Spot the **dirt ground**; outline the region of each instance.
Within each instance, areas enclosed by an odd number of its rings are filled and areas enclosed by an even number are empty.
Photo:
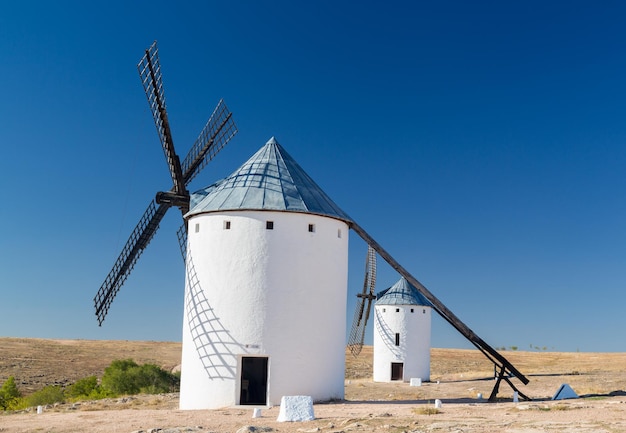
[[[261,418],[252,418],[252,407],[238,407],[215,410],[179,411],[177,394],[129,397],[92,402],[70,403],[45,408],[41,414],[32,411],[0,415],[0,432],[124,432],[270,432],[497,432],[520,433],[543,432],[626,432],[626,353],[502,352],[531,382],[527,385],[513,381],[532,401],[513,402],[513,391],[505,382],[501,385],[497,404],[486,401],[494,386],[493,367],[477,350],[432,349],[431,382],[412,387],[407,383],[374,384],[371,380],[372,348],[366,346],[358,359],[347,354],[346,395],[345,401],[314,405],[315,421],[291,423],[277,423],[278,407],[262,408]],[[66,384],[89,374],[101,375],[102,370],[114,359],[131,358],[141,363],[152,362],[167,368],[174,368],[180,360],[180,343],[139,342],[63,341],[2,338],[0,342],[0,383],[13,374],[21,389],[38,389],[49,383]],[[581,398],[552,402],[551,397],[563,382],[569,384]],[[436,398],[442,402],[441,409],[435,409]]]

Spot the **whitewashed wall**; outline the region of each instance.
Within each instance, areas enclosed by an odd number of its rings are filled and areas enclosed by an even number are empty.
[[[225,213],[210,213],[193,216],[188,223],[188,276],[197,275],[198,285],[186,283],[180,402],[180,409],[215,408],[236,405],[239,400],[240,358],[242,354],[269,356],[268,404],[278,405],[282,395],[310,395],[317,401],[344,397],[346,300],[347,296],[348,226],[342,221],[316,215],[288,212],[240,211]],[[189,322],[200,326],[202,333],[193,333]],[[274,221],[274,230],[266,230],[267,220]],[[316,225],[313,233],[308,231],[309,224]],[[230,221],[230,229],[224,229],[225,221]],[[189,308],[191,298],[195,304],[195,308]]]
[[[430,381],[430,349],[431,327],[431,307],[411,305],[375,305],[374,336],[373,380],[377,382],[391,382],[391,362],[403,362],[403,380],[408,381],[412,378],[420,378],[424,381]],[[395,345],[395,333],[400,333],[400,346]]]

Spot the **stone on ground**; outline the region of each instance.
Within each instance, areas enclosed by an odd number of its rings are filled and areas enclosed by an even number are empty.
[[[279,422],[297,422],[315,420],[314,414],[312,398],[311,396],[283,396],[281,399],[281,403],[279,413],[277,420]]]

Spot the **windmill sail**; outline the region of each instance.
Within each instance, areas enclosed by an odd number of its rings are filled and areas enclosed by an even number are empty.
[[[98,291],[94,299],[95,307],[99,325],[101,325],[105,317],[114,298],[134,267],[141,254],[153,237],[160,223],[168,208],[167,206],[161,205],[157,208],[154,201],[151,201],[148,207],[130,236],[122,251],[111,270]]]
[[[228,142],[238,131],[232,119],[232,114],[228,109],[223,100],[220,100],[213,113],[185,158],[182,164],[183,175],[186,186],[200,171]]]
[[[175,150],[167,114],[161,68],[156,40],[145,52],[137,67],[169,169],[173,185],[170,191],[156,193],[156,200],[152,201],[131,234],[122,251],[94,298],[94,304],[99,325],[102,324],[116,295],[130,274],[141,254],[154,235],[167,210],[173,206],[179,207],[183,215],[189,210],[189,194],[186,188],[189,183],[204,167],[227,143],[238,131],[232,119],[232,115],[221,99],[212,115],[185,159],[184,169]],[[178,235],[181,246],[186,243],[186,226],[183,233]]]
[[[175,151],[170,127],[166,110],[165,99],[161,68],[158,53],[156,40],[146,51],[137,67],[148,102],[169,168],[174,186],[173,191],[178,194],[187,194],[183,178],[181,166],[179,158]]]
[[[374,294],[376,278],[376,252],[369,244],[366,258],[364,282],[362,292],[357,295],[358,299],[348,342],[348,346],[351,352],[355,357],[359,355],[363,346],[365,337],[366,327],[371,309],[372,300],[376,298]]]

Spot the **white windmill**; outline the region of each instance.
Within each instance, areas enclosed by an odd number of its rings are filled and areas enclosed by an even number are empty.
[[[181,409],[215,408],[239,404],[254,405],[279,404],[283,395],[307,395],[318,401],[344,398],[345,346],[349,217],[341,211],[276,141],[273,137],[242,166],[225,179],[192,195],[190,211],[186,216],[188,225],[187,270],[180,404]]]
[[[173,206],[180,208],[185,221],[178,235],[186,267],[180,407],[184,409],[214,408],[241,404],[274,405],[285,395],[307,395],[317,401],[342,398],[344,394],[348,230],[352,229],[369,245],[364,288],[360,296],[349,344],[356,355],[363,344],[364,332],[374,295],[375,257],[377,253],[427,299],[435,310],[489,358],[501,372],[492,394],[493,399],[502,379],[516,389],[508,377],[515,376],[525,384],[529,381],[505,358],[475,334],[328,197],[273,138],[228,178],[191,195],[187,189],[188,184],[237,132],[231,114],[221,101],[182,163],[175,151],[166,110],[160,63],[155,41],[137,65],[174,184],[168,192],[158,192],[131,234],[120,255],[95,296],[94,305],[98,321],[101,326],[113,300],[157,230],[167,210]]]
[[[375,304],[373,348],[373,380],[377,382],[386,382],[398,380],[407,381],[412,378],[418,378],[424,381],[430,381],[431,303],[402,277],[398,282],[388,289],[379,293]]]

